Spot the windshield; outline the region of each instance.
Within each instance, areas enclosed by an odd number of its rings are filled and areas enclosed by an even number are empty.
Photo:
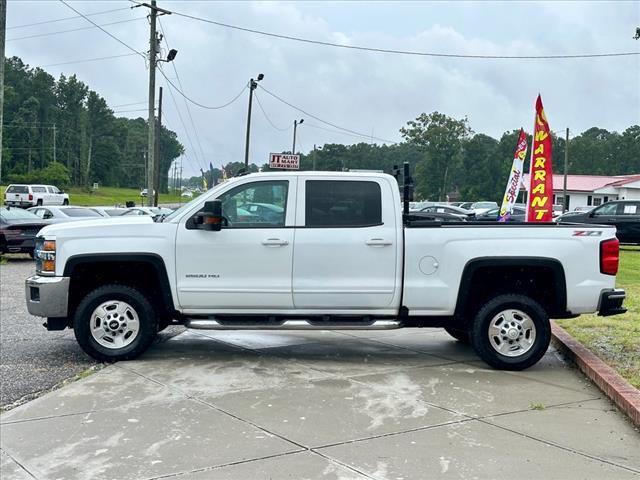
[[[0,208],[0,217],[6,220],[36,220],[40,221],[42,219],[34,214],[28,211],[17,208],[13,208],[9,209],[5,208]]]
[[[172,213],[162,218],[162,222],[170,221],[181,216],[185,212],[189,210],[199,203],[203,201],[202,195],[207,195],[215,191],[217,191],[228,185],[232,182],[234,182],[234,179],[231,179],[226,182],[217,185],[211,189],[196,197],[191,200],[176,210]],[[214,196],[210,196],[207,198],[211,199],[215,198]],[[235,178],[241,178],[240,176]]]
[[[71,217],[103,217],[99,213],[95,211],[90,209],[78,208],[69,208],[61,210],[64,215]]]

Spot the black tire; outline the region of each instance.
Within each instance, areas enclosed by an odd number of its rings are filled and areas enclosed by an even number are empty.
[[[536,363],[543,357],[547,350],[551,339],[551,329],[548,314],[539,303],[527,296],[518,294],[508,294],[495,297],[483,304],[476,315],[472,326],[470,338],[472,346],[481,359],[491,366],[497,369],[518,371],[528,368]],[[529,316],[535,327],[535,338],[528,351],[516,356],[510,356],[504,355],[494,349],[489,338],[489,328],[493,318],[501,312],[509,309],[517,309]]]
[[[43,201],[42,199],[38,199],[36,203],[36,206],[41,206],[43,205]]]
[[[470,332],[467,330],[449,327],[444,327],[445,331],[454,338],[460,342],[466,344],[470,344]]]
[[[63,201],[63,205],[67,206],[68,204],[69,206],[69,201],[68,199],[64,199]]]
[[[131,287],[115,284],[111,284],[96,288],[85,296],[76,308],[73,320],[73,326],[76,339],[83,350],[92,357],[100,361],[132,360],[147,350],[154,340],[158,331],[157,315],[147,297],[139,291]],[[91,323],[91,316],[95,309],[102,303],[112,300],[120,300],[129,304],[135,311],[139,319],[139,330],[136,338],[129,344],[121,348],[108,348],[101,345],[94,339],[90,329]]]

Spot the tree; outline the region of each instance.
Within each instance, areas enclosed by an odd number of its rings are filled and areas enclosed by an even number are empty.
[[[443,200],[449,191],[451,183],[451,174],[456,171],[459,164],[462,144],[472,133],[466,118],[458,120],[437,112],[429,114],[423,113],[414,120],[407,122],[407,126],[400,129],[400,133],[407,142],[415,144],[422,148],[425,153],[424,159],[417,165],[415,174],[416,182],[416,193],[425,199],[432,199]]]

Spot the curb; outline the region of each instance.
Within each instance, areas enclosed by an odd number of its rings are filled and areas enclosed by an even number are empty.
[[[630,384],[615,371],[553,321],[551,321],[552,338],[562,352],[573,361],[584,374],[589,378],[626,414],[636,426],[640,427],[640,391]]]

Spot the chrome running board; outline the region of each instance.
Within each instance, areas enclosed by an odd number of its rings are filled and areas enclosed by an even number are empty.
[[[277,323],[262,323],[258,322],[252,323],[229,323],[223,322],[213,319],[186,319],[185,324],[186,328],[212,330],[384,330],[402,328],[402,323],[398,320],[392,320],[388,319],[378,320],[366,323],[350,322],[332,322],[301,320],[287,320]]]

